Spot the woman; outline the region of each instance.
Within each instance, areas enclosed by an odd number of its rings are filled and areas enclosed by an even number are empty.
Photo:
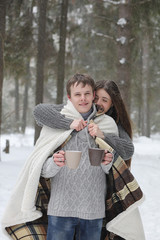
[[[127,165],[130,166],[130,160],[129,160],[132,156],[134,152],[134,147],[132,141],[132,135],[131,122],[126,110],[125,105],[123,101],[118,87],[115,82],[111,81],[107,81],[103,80],[105,81],[100,81],[96,82],[95,95],[95,99],[94,101],[100,111],[110,116],[114,119],[117,124],[119,132],[119,137],[113,134],[104,134],[99,130],[98,126],[94,124],[90,124],[88,128],[89,132],[92,136],[98,136],[104,139],[123,159],[127,161]],[[64,117],[60,112],[64,105],[62,104],[58,105],[50,104],[40,104],[35,107],[34,112],[34,116],[37,123],[40,126],[46,125],[52,128],[59,128],[68,129],[72,128],[78,131],[82,129],[86,126],[86,122],[83,120],[75,120],[69,119]]]
[[[117,124],[119,131],[119,138],[111,134],[105,134],[105,141],[115,149],[116,147],[116,150],[125,161],[129,156],[125,155],[126,153],[126,149],[128,150],[127,152],[133,153],[133,145],[131,141],[130,141],[132,138],[132,134],[131,121],[128,114],[124,103],[122,98],[118,87],[116,83],[112,81],[100,81],[96,83],[96,93],[94,103],[95,101],[96,105],[100,107],[104,113],[109,115],[114,119]],[[126,165],[130,166],[130,161],[132,160],[128,160]]]

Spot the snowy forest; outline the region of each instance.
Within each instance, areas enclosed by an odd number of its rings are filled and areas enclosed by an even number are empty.
[[[61,103],[66,101],[66,96],[65,83],[72,75],[78,72],[90,74],[96,81],[101,80],[113,80],[118,84],[131,117],[133,124],[134,133],[143,136],[150,137],[151,134],[159,132],[160,128],[160,45],[160,0],[83,0],[79,1],[73,0],[30,0],[26,1],[20,0],[0,0],[0,122],[1,134],[8,133],[24,133],[27,126],[34,127],[33,110],[36,104],[44,102],[47,103]]]
[[[76,73],[88,73],[95,81],[104,80],[113,80],[118,84],[132,121],[133,132],[134,154],[132,158],[131,170],[138,182],[145,196],[145,201],[140,207],[140,212],[147,240],[160,240],[160,214],[159,207],[160,191],[156,186],[160,184],[159,174],[160,170],[160,59],[160,0],[57,0],[0,0],[0,197],[0,221],[17,180],[17,178],[29,156],[34,148],[34,144],[39,135],[40,128],[36,126],[33,116],[33,110],[38,103],[65,103],[67,99],[65,86],[68,79]],[[0,227],[0,240],[8,239]]]

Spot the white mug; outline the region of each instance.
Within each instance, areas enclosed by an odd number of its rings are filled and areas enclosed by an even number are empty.
[[[66,165],[71,169],[76,169],[78,167],[81,157],[82,152],[81,151],[77,151],[67,150],[69,151],[65,151]]]

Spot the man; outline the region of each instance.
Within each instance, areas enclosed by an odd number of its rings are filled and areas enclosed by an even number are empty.
[[[72,131],[70,140],[67,142],[61,150],[53,154],[53,156],[47,159],[43,165],[42,169],[41,176],[47,178],[51,178],[51,195],[48,207],[48,225],[47,240],[72,240],[76,231],[76,239],[93,240],[99,240],[102,227],[102,221],[105,216],[105,198],[107,189],[106,182],[106,175],[111,167],[112,163],[111,162],[112,158],[108,159],[105,154],[104,160],[100,166],[94,167],[90,165],[88,153],[88,147],[97,147],[94,140],[88,132],[86,126],[92,118],[97,123],[100,129],[111,133],[118,134],[118,132],[116,124],[112,118],[106,115],[96,117],[97,112],[95,107],[92,103],[94,98],[94,80],[89,75],[83,74],[75,74],[67,83],[67,95],[69,100],[66,106],[62,109],[61,113],[71,118],[80,120],[73,121],[74,129],[77,122],[78,126],[82,125],[81,131]],[[76,170],[70,170],[65,164],[65,150],[77,150],[82,151],[82,155],[79,166]]]
[[[128,158],[130,157],[129,152],[127,149],[127,145],[123,141],[124,148],[121,149],[118,140],[116,143],[113,137],[114,147],[112,148],[102,140],[104,136],[97,125],[93,123],[87,125],[88,131],[91,136],[96,136],[96,142],[101,148],[105,149],[107,148],[110,152],[117,151],[119,152],[114,155],[114,162],[107,178],[108,179],[107,183],[109,186],[106,197],[106,227],[104,224],[101,239],[105,239],[107,234],[108,238],[121,239],[127,239],[132,236],[134,240],[135,239],[145,239],[144,235],[143,228],[140,218],[136,209],[137,205],[139,205],[143,197],[142,191],[136,183],[133,177],[123,160],[117,155],[120,154],[124,159],[126,158],[125,151],[123,153],[122,149],[126,148],[126,154],[128,154]],[[34,116],[36,120],[37,124],[41,126],[46,125],[51,128],[66,129],[74,129],[77,131],[79,131],[86,127],[86,123],[85,119],[88,117],[83,115],[84,119],[80,118],[80,119],[73,118],[73,119],[68,116],[68,118],[60,112],[64,106],[63,104],[59,105],[49,104],[40,104],[36,106],[34,112]],[[61,155],[54,154],[54,160],[56,164],[60,166],[65,166],[64,162],[59,161],[63,157],[64,151]],[[92,235],[90,236],[86,236],[84,231],[84,239],[92,239]],[[116,199],[115,196],[122,196],[117,202],[117,197]],[[131,215],[128,216],[128,208],[130,209]],[[116,136],[107,132],[106,134],[110,136]],[[132,184],[128,184],[128,180],[132,182]],[[85,228],[88,229],[88,227],[85,222]],[[78,233],[80,232],[79,227],[77,227]],[[71,94],[69,91],[69,98],[71,98]],[[122,135],[122,142],[124,139],[124,135]],[[106,153],[105,159],[108,160]],[[128,201],[129,198],[133,200],[128,202]],[[109,232],[106,232],[106,228],[107,228]],[[117,140],[120,137],[116,137]],[[127,187],[128,191],[125,191]],[[109,158],[110,153],[108,153]],[[75,186],[72,184],[73,188]],[[79,239],[78,234],[77,239]],[[112,139],[109,140],[112,142]],[[97,239],[100,239],[98,236]],[[105,105],[109,103],[107,102]],[[95,129],[93,126],[95,125]],[[128,188],[130,185],[130,189]],[[83,240],[83,234],[82,237]]]

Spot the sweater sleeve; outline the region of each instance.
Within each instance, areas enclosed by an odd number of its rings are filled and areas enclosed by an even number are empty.
[[[41,176],[45,178],[49,178],[53,177],[59,172],[61,168],[54,163],[53,158],[54,157],[51,157],[47,159],[43,165],[41,173]]]
[[[42,127],[44,125],[45,125],[51,128],[65,129],[68,130],[70,129],[70,126],[73,121],[72,119],[66,118],[65,117],[65,116],[60,113],[64,105],[62,104],[57,105],[55,104],[38,104],[35,108],[33,112],[33,115],[35,120],[37,124],[38,125]]]
[[[121,157],[125,160],[127,160],[131,158],[134,152],[134,146],[131,139],[126,132],[119,123],[118,127],[119,133],[119,138],[117,135],[109,133],[104,133],[105,138],[104,139]]]
[[[101,166],[103,170],[106,174],[108,174],[110,169],[111,169],[113,163],[114,157],[113,155],[113,159],[112,162],[111,162],[107,165],[101,164]]]

